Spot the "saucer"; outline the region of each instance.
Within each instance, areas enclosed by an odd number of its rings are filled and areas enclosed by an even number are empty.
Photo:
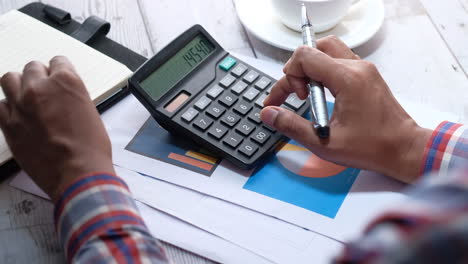
[[[247,29],[258,38],[269,44],[282,49],[293,51],[302,44],[302,36],[300,32],[294,31],[283,25],[274,12],[271,0],[235,0],[236,9],[240,20]],[[354,48],[366,42],[377,33],[384,21],[385,13],[383,0],[361,0],[350,8],[347,15],[338,25],[331,29],[317,34],[317,38],[321,38],[330,35],[335,35],[347,44],[350,48]]]

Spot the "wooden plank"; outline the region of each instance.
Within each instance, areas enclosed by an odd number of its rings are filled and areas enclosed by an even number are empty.
[[[62,248],[55,233],[52,214],[53,214],[53,206],[50,202],[19,190],[12,188],[8,185],[8,181],[4,181],[0,186],[0,196],[2,199],[0,206],[0,218],[2,218],[0,229],[0,263],[9,263],[8,259],[14,259],[16,263],[26,263],[28,259],[35,259],[39,263],[61,263],[64,261]]]
[[[437,0],[421,0],[431,20],[441,36],[445,41],[458,61],[459,65],[454,65],[454,69],[462,71],[468,78],[468,0],[447,0],[443,1]]]
[[[0,6],[0,14],[2,14],[8,11],[13,9],[17,9],[29,3],[34,2],[33,0],[2,0]]]
[[[456,60],[426,14],[424,7],[419,0],[408,0],[404,1],[389,0],[385,2],[386,12],[386,19],[383,27],[378,34],[367,43],[355,49],[360,56],[375,63],[388,83],[395,95],[400,99],[421,103],[439,110],[455,114],[464,118],[464,98],[467,86],[466,78],[463,72],[456,69],[458,64]]]
[[[58,242],[52,225],[37,225],[15,229],[11,229],[0,231],[0,263],[64,263],[65,259],[63,253],[62,247]]]
[[[9,214],[11,223],[10,228],[17,228],[33,226],[40,225],[48,225],[53,226],[54,223],[53,218],[53,205],[51,202],[22,191],[10,187],[8,188],[10,204],[9,205]]]
[[[139,7],[136,1],[120,0],[98,0],[74,1],[52,0],[46,0],[45,3],[53,5],[68,11],[72,14],[73,18],[81,22],[86,18],[92,15],[95,15],[100,17],[111,23],[111,30],[109,34],[110,38],[139,53],[147,57],[152,53],[150,44],[147,36],[144,22],[141,16]]]
[[[10,187],[8,186],[7,181],[9,179],[5,179],[4,181],[0,183],[0,231],[3,230],[11,228],[12,224],[11,223],[10,216],[11,212],[10,211],[10,200],[9,191]]]
[[[139,0],[144,19],[147,23],[149,36],[154,50],[159,51],[172,40],[191,26],[195,24],[200,24],[227,50],[249,56],[254,56],[244,31],[237,18],[236,12],[231,0],[202,0],[198,1],[184,0],[177,1],[167,0]]]
[[[207,259],[192,253],[173,245],[166,243],[162,243],[162,246],[165,250],[167,256],[170,256],[172,263],[181,264],[213,264],[217,263]]]

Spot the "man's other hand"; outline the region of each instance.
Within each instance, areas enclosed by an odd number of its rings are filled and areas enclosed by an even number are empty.
[[[91,100],[84,84],[67,58],[59,56],[51,59],[49,67],[39,62],[30,62],[24,68],[23,73],[7,73],[1,79],[1,85],[7,99],[0,102],[0,126],[4,133],[8,144],[17,162],[52,199],[56,200],[64,189],[76,178],[87,174],[100,172],[113,173],[110,141],[94,105]]]
[[[335,37],[328,37],[318,41],[318,50],[304,46],[297,49],[284,68],[285,75],[276,84],[264,104],[268,106],[261,113],[262,120],[279,131],[301,143],[322,158],[340,164],[353,167],[372,170],[386,174],[405,182],[411,182],[418,176],[425,146],[430,136],[431,131],[418,126],[399,104],[374,65],[362,60],[349,49],[345,44]],[[321,82],[328,88],[335,98],[335,107],[330,123],[330,137],[326,141],[318,138],[311,122],[285,109],[277,107],[283,103],[290,93],[295,93],[302,99],[306,99],[308,95],[306,84],[309,79]]]

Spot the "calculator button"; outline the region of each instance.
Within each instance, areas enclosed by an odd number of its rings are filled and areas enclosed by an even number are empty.
[[[263,145],[271,136],[270,132],[265,129],[261,129],[257,131],[251,136],[251,138],[252,140],[260,144],[261,145]]]
[[[234,85],[231,89],[232,92],[238,95],[242,93],[248,86],[249,85],[242,81],[240,81]]]
[[[232,71],[231,74],[232,74],[237,77],[239,77],[243,75],[247,70],[248,68],[247,66],[243,64],[241,64],[237,65]]]
[[[274,85],[273,85],[269,87],[266,91],[267,94],[270,94],[272,89]]]
[[[246,136],[250,135],[255,129],[256,128],[254,124],[250,122],[246,121],[242,121],[239,125],[236,126],[236,131],[237,131],[243,135]]]
[[[249,157],[253,156],[258,149],[259,148],[252,143],[247,141],[248,142],[243,143],[239,148],[239,152],[240,152],[246,156]]]
[[[213,122],[213,120],[207,117],[201,116],[202,117],[198,117],[194,122],[193,125],[203,131],[205,131]]]
[[[244,77],[243,80],[249,84],[251,84],[259,77],[259,73],[253,70],[249,71]]]
[[[263,94],[256,100],[255,105],[256,105],[262,108],[264,107],[264,103],[263,105],[264,100],[268,97],[267,96],[266,94]]]
[[[239,116],[231,112],[228,112],[222,117],[221,122],[222,122],[228,126],[231,127],[235,126],[238,122],[239,122],[240,118]]]
[[[220,99],[220,103],[227,107],[230,107],[238,100],[236,96],[229,92],[226,92]]]
[[[207,98],[209,97],[204,96],[202,97],[195,103],[194,107],[198,109],[199,110],[203,110],[211,103],[211,99]]]
[[[213,99],[217,98],[224,90],[223,88],[217,85],[216,85],[211,88],[210,89],[207,93],[208,97],[212,98]]]
[[[286,99],[285,104],[291,108],[296,111],[300,109],[305,103],[305,100],[301,100],[296,94],[292,94]]]
[[[251,101],[257,97],[260,92],[257,89],[253,88],[249,88],[249,90],[247,90],[247,91],[243,96],[246,100]]]
[[[234,58],[228,56],[220,63],[219,67],[225,71],[229,71],[237,62]]]
[[[193,108],[189,108],[182,116],[182,119],[187,122],[191,122],[198,114],[199,112]]]
[[[296,111],[286,105],[284,104],[283,103],[280,107],[292,112],[294,112]]]
[[[208,107],[207,112],[207,114],[217,119],[218,118],[227,110],[222,106],[218,104],[213,104],[212,106]]]
[[[248,117],[248,119],[258,124],[262,123],[261,119],[260,118],[260,110],[258,109],[256,109],[250,113]]]
[[[246,115],[252,108],[252,105],[242,100],[233,107],[234,111],[242,115]]]
[[[263,127],[272,132],[276,132],[277,130],[275,128],[268,126],[264,125],[266,126]]]
[[[266,77],[262,77],[260,80],[255,83],[255,87],[261,90],[263,90],[270,85],[271,81],[271,80]]]
[[[220,81],[220,85],[226,88],[230,87],[236,80],[237,79],[233,76],[228,74],[229,75],[227,75]]]
[[[223,142],[229,146],[233,148],[236,148],[243,140],[243,138],[238,134],[233,132],[228,135],[228,136],[224,138]]]
[[[219,140],[227,133],[228,129],[225,127],[219,124],[215,124],[217,125],[214,125],[208,130],[208,134],[213,137]]]

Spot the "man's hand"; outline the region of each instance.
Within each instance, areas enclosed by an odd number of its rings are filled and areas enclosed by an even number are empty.
[[[25,66],[23,73],[7,73],[1,79],[1,85],[6,97],[5,101],[0,102],[0,126],[4,133],[11,150],[17,162],[52,199],[56,200],[69,183],[78,177],[95,172],[114,173],[112,162],[110,142],[99,116],[82,81],[69,61],[64,57],[55,57],[50,62],[49,68],[38,62],[31,62]]]
[[[399,104],[374,65],[362,60],[349,49],[346,45],[335,37],[329,37],[318,41],[318,50],[304,46],[297,49],[284,68],[285,76],[279,80],[264,103],[267,107],[261,112],[261,118],[265,123],[274,127],[286,135],[298,141],[322,158],[343,165],[372,170],[383,173],[405,182],[412,182],[418,175],[423,156],[425,145],[430,137],[431,131],[418,126]],[[334,112],[330,122],[330,137],[326,140],[319,139],[311,123],[298,115],[277,106],[284,102],[288,95],[295,92],[301,99],[305,99],[309,93],[305,85],[309,79],[321,82],[327,87],[336,98]]]

